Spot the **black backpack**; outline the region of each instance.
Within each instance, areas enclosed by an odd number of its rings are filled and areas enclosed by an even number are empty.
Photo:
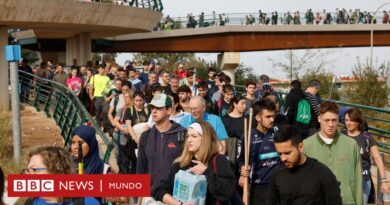
[[[84,198],[76,197],[72,198],[70,198],[70,200],[73,204],[74,205],[84,205]],[[28,198],[24,204],[25,205],[33,205],[35,200],[38,198]]]

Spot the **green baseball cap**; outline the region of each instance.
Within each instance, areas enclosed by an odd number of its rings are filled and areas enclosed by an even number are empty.
[[[170,107],[172,106],[172,102],[170,97],[165,94],[156,94],[153,98],[150,104],[151,105],[154,107],[160,108],[165,107]]]

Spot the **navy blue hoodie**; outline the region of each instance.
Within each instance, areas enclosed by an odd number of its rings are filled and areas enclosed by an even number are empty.
[[[137,174],[151,174],[151,181],[152,189],[157,185],[161,178],[167,175],[173,163],[173,161],[181,155],[185,137],[187,132],[187,130],[179,124],[171,120],[172,125],[168,131],[160,133],[157,129],[155,124],[149,131],[145,132],[141,135],[139,146],[137,164],[136,170]]]

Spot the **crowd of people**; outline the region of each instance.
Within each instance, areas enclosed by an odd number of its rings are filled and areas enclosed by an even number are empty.
[[[383,163],[374,139],[367,131],[362,113],[358,108],[342,109],[346,112],[340,112],[338,105],[332,102],[322,102],[319,94],[321,83],[313,78],[303,90],[299,80],[293,80],[284,107],[275,92],[267,75],[261,75],[257,83],[249,81],[245,84],[246,91],[243,95],[236,92],[229,76],[210,67],[206,79],[198,79],[194,68],[186,68],[185,63],[179,63],[172,73],[167,71],[154,61],[144,61],[142,71],[137,70],[136,62],[129,62],[123,69],[113,62],[94,66],[89,62],[84,66],[71,68],[69,75],[65,73],[62,65],[53,65],[50,61],[33,70],[37,76],[50,79],[65,86],[77,96],[91,112],[100,128],[117,143],[116,157],[120,174],[151,174],[151,193],[154,198],[167,204],[191,204],[184,201],[179,201],[173,197],[174,176],[180,170],[187,170],[196,175],[205,175],[208,182],[206,204],[239,204],[235,193],[241,193],[246,181],[250,184],[249,200],[251,204],[367,204],[371,192],[373,188],[370,170],[371,164],[370,157],[373,157],[381,175],[381,190],[386,193],[390,192]],[[71,153],[63,153],[56,148],[41,148],[31,153],[27,173],[78,173],[77,166],[71,169],[69,164],[77,164],[81,153],[84,160],[84,173],[97,174],[110,173],[112,169],[99,158],[95,130],[87,126],[81,126],[74,129],[71,141]],[[245,122],[250,119],[250,150],[245,150]],[[46,157],[45,152],[54,152],[67,159],[59,161],[41,160]],[[346,129],[342,133],[338,127],[340,114],[345,120]],[[26,71],[28,67],[24,61],[19,69]],[[57,200],[42,198],[47,203]],[[244,163],[247,151],[249,164]],[[104,199],[96,198],[97,204]],[[62,170],[57,172],[48,167]]]
[[[241,25],[253,25],[257,24],[262,25],[299,25],[304,24],[308,25],[331,24],[364,24],[379,23],[386,24],[390,23],[389,15],[390,11],[383,10],[380,22],[377,18],[377,15],[369,12],[358,9],[352,9],[348,10],[344,8],[340,9],[336,8],[336,11],[329,11],[325,10],[314,12],[310,8],[305,12],[296,11],[292,12],[288,11],[284,13],[276,11],[269,13],[259,10],[257,14],[251,13],[244,16],[235,14],[228,15],[224,13],[218,14],[214,11],[209,15],[205,16],[204,12],[196,16],[191,13],[187,14],[186,20],[172,18],[168,15],[160,21],[155,30],[168,30],[184,28],[197,28],[213,26],[222,26],[231,24],[234,25],[240,24]]]

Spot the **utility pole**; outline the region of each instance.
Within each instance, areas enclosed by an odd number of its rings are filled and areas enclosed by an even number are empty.
[[[13,131],[14,159],[19,163],[22,158],[21,132],[20,113],[20,103],[19,88],[18,63],[21,58],[21,50],[20,45],[9,45],[5,47],[5,53],[7,62],[9,62],[10,71],[11,93],[12,117]]]

